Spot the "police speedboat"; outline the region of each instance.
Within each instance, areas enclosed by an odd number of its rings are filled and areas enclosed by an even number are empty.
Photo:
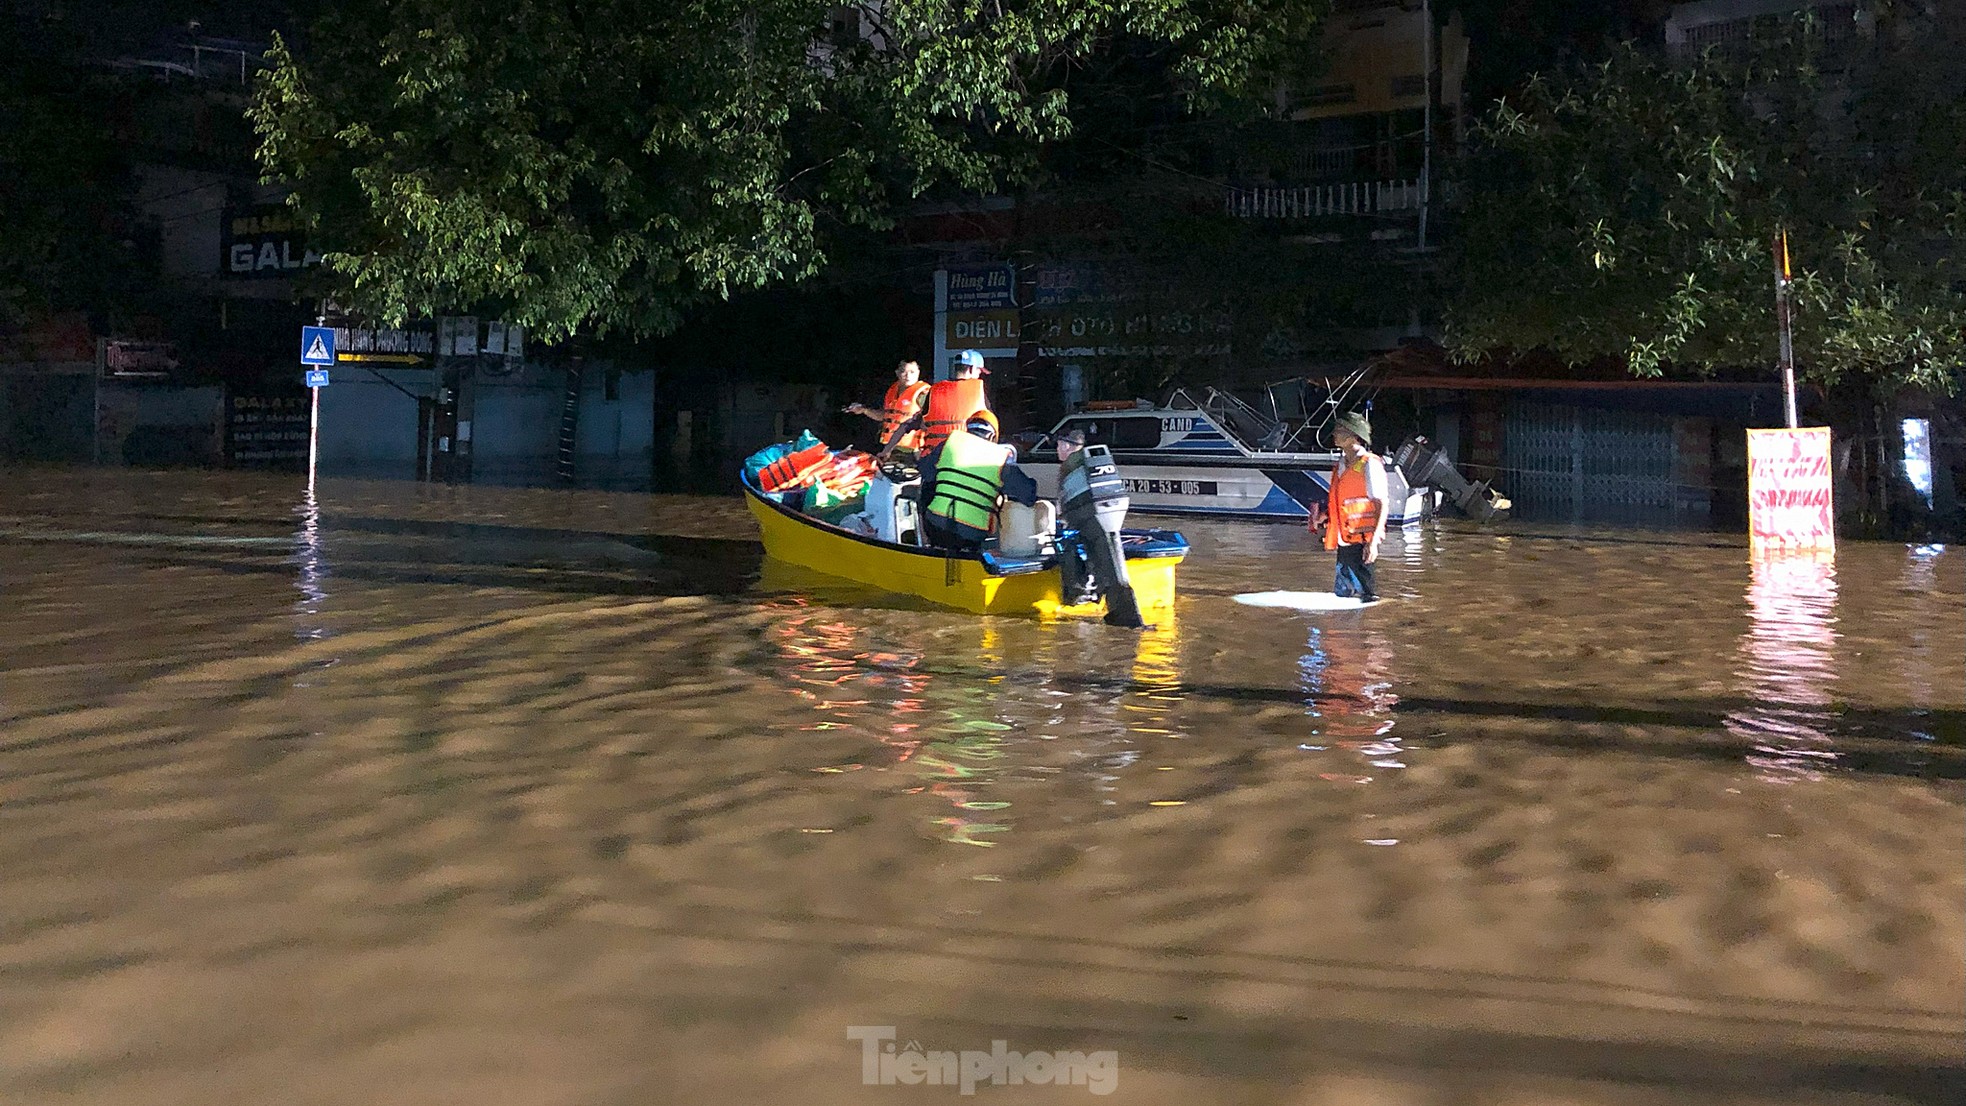
[[[1340,455],[1335,449],[1305,448],[1302,439],[1317,440],[1317,427],[1290,427],[1221,390],[1176,388],[1162,401],[1095,402],[1082,405],[1026,449],[1032,464],[1027,468],[1048,498],[1058,496],[1056,467],[1040,463],[1060,436],[1074,430],[1083,431],[1087,444],[1108,446],[1121,471],[1134,510],[1154,513],[1238,516],[1263,519],[1304,520],[1325,498]],[[1399,470],[1389,464],[1389,524],[1417,523],[1436,503],[1432,490],[1412,487]]]

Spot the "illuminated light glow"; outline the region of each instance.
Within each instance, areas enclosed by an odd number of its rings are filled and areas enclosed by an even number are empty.
[[[1935,492],[1929,421],[1921,418],[1905,418],[1901,424],[1904,452],[1902,465],[1907,479],[1929,508],[1933,504]]]

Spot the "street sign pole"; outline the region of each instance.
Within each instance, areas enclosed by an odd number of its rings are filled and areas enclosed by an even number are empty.
[[[336,361],[336,335],[334,329],[324,326],[303,326],[301,330],[301,352],[300,359],[304,374],[304,382],[311,393],[308,476],[310,494],[314,487],[318,456],[318,440],[320,400],[321,389],[329,384],[329,369]]]
[[[314,489],[318,454],[318,436],[321,387],[314,386],[309,389],[311,396],[311,404],[308,473],[308,485],[310,493]]]
[[[1778,232],[1775,243],[1777,316],[1779,331],[1779,358],[1783,381],[1787,426],[1791,429],[1798,428],[1799,422],[1792,345],[1791,304],[1791,287],[1792,277],[1788,238],[1785,228]]]

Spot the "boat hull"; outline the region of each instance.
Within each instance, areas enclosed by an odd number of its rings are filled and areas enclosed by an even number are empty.
[[[1274,464],[1250,457],[1171,456],[1156,451],[1116,454],[1134,511],[1154,514],[1239,517],[1293,521],[1307,520],[1311,503],[1321,503],[1328,493],[1331,466],[1309,467],[1302,457]],[[1396,471],[1388,470],[1392,500],[1387,522],[1397,525],[1419,522],[1427,513],[1428,492],[1409,489]],[[1041,456],[1025,466],[1038,485],[1040,494],[1055,499],[1058,494],[1056,465],[1045,465]]]
[[[768,557],[830,576],[973,613],[1044,617],[1101,615],[1104,603],[1069,605],[1064,602],[1059,574],[1055,569],[1001,573],[982,557],[901,545],[859,535],[806,516],[767,498],[746,484],[746,503],[758,524]],[[1183,550],[1147,556],[1129,556],[1126,568],[1142,613],[1151,621],[1157,612],[1172,612],[1175,594],[1175,570],[1185,554]]]
[[[1067,416],[1050,431],[1053,436],[1076,429],[1091,443],[1108,445],[1126,482],[1133,510],[1143,513],[1304,521],[1326,499],[1331,475],[1341,458],[1336,450],[1302,451],[1253,445],[1251,435],[1239,435],[1180,391],[1170,406],[1085,409]],[[1395,525],[1415,524],[1428,515],[1433,502],[1431,491],[1409,489],[1399,471],[1388,465],[1389,490],[1388,523]],[[1026,455],[1026,468],[1047,498],[1057,496],[1055,453],[1046,437]]]

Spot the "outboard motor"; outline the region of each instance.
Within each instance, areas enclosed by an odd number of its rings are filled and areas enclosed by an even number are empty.
[[[1394,456],[1393,463],[1410,486],[1439,488],[1468,516],[1485,523],[1511,508],[1510,501],[1496,492],[1486,481],[1469,482],[1440,450],[1423,436],[1415,435],[1403,444]]]
[[[1060,496],[1065,524],[1075,530],[1087,562],[1108,609],[1103,621],[1109,624],[1140,628],[1145,626],[1128,576],[1121,540],[1121,529],[1130,501],[1108,447],[1092,444],[1067,456],[1062,467]],[[1072,558],[1061,554],[1066,597],[1076,591]]]

